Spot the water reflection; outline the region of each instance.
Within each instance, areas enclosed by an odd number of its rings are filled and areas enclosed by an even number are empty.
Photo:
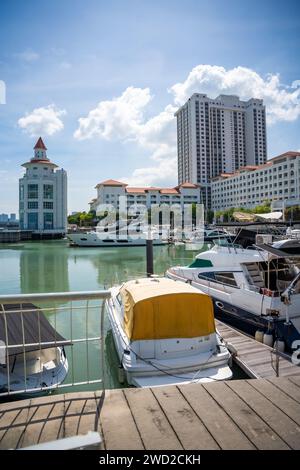
[[[20,285],[22,293],[55,292],[70,291],[68,272],[68,251],[58,248],[57,244],[38,242],[35,243],[25,244],[23,249],[18,251],[20,254]]]

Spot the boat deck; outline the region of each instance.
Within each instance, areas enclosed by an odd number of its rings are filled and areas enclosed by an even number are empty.
[[[0,449],[14,449],[97,430],[100,432],[103,440],[102,448],[109,450],[118,449],[126,450],[139,449],[156,450],[169,449],[177,450],[226,449],[300,449],[300,377],[241,380],[143,389],[119,389],[95,392],[69,393],[0,404]]]
[[[266,378],[276,377],[276,366],[275,368],[276,357],[273,348],[258,342],[253,338],[229,326],[218,320],[215,320],[217,329],[226,342],[230,343],[235,347],[237,354],[234,358],[234,360],[244,371],[251,378]],[[300,367],[292,363],[288,355],[283,354],[279,356],[279,377],[300,376]]]

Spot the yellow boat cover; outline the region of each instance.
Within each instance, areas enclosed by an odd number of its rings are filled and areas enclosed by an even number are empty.
[[[205,336],[215,332],[215,327],[213,309],[213,304],[211,298],[190,285],[165,278],[156,279],[149,278],[126,282],[120,290],[124,308],[124,330],[127,336],[131,341],[140,340],[149,340],[173,338],[191,338]]]

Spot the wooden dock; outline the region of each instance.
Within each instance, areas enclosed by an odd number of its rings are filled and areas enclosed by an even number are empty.
[[[226,341],[233,345],[237,353],[234,360],[253,379],[141,389],[129,388],[93,392],[69,393],[62,395],[54,395],[0,404],[0,449],[10,449],[21,448],[66,437],[85,434],[89,431],[99,431],[103,440],[102,449],[111,450],[115,449],[126,450],[136,449],[157,450],[170,449],[174,450],[231,449],[300,449],[300,367],[293,365],[286,357],[280,357],[278,378],[272,365],[272,348],[257,342],[253,339],[221,322],[216,320],[217,328]]]
[[[276,357],[273,348],[258,342],[253,338],[242,333],[222,322],[218,320],[215,320],[217,329],[225,341],[232,344],[238,353],[234,358],[234,360],[244,371],[250,378],[267,378],[276,377],[276,366],[275,368]],[[300,367],[293,364],[288,356],[284,354],[279,357],[279,377],[300,376]]]
[[[229,449],[300,449],[300,377],[241,380],[141,389],[118,389],[99,392],[69,393],[0,404],[0,449],[15,449],[74,435],[85,434],[89,431],[100,431],[103,440],[102,449],[112,450],[116,449],[127,450],[138,449],[157,450],[170,449],[174,450]]]

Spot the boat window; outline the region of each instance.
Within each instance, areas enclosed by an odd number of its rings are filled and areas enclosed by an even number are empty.
[[[128,240],[118,240],[118,243],[128,243]]]
[[[198,276],[199,279],[211,280],[215,280],[215,273],[213,272],[206,272],[202,273],[199,273]]]
[[[106,243],[114,243],[115,241],[116,240],[106,239],[101,240]]]
[[[191,268],[204,267],[213,267],[213,265],[211,261],[210,260],[200,259],[202,258],[197,258],[187,267]]]
[[[224,236],[225,234],[224,232],[218,231],[213,231],[209,233],[208,236]]]
[[[83,241],[87,241],[87,238],[82,238],[79,240]]]
[[[236,287],[237,285],[236,281],[232,272],[215,272],[215,277],[216,281],[220,282],[223,284],[231,285]]]

